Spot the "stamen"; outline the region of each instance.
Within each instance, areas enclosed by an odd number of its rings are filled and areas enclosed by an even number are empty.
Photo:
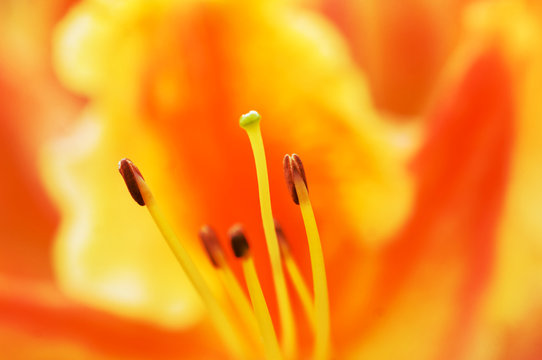
[[[233,252],[236,258],[243,258],[249,255],[249,246],[245,236],[241,225],[237,224],[229,229],[229,235]]]
[[[119,162],[119,169],[133,198],[138,204],[146,206],[150,214],[173,253],[186,274],[208,308],[210,316],[216,327],[223,339],[225,345],[238,357],[243,357],[244,353],[240,338],[236,330],[228,320],[226,315],[201,274],[185,249],[180,242],[161,211],[150,189],[137,168],[129,159],[124,159]]]
[[[269,184],[265,153],[260,128],[260,116],[256,111],[251,111],[240,118],[240,125],[246,132],[249,138],[253,152],[256,167],[260,202],[260,207],[263,226],[269,254],[273,278],[275,286],[281,326],[282,342],[284,352],[286,359],[292,359],[297,357],[296,339],[295,326],[283,271],[277,237],[274,226],[270,197]]]
[[[226,265],[225,257],[215,232],[210,226],[206,225],[201,228],[199,232],[199,236],[205,250],[208,255],[211,262],[215,268],[221,268]]]
[[[296,263],[291,254],[289,244],[280,224],[275,219],[275,227],[280,247],[282,257],[294,288],[300,299],[307,318],[313,328],[315,324],[314,313],[314,305],[312,297],[304,279]]]
[[[266,357],[270,360],[277,360],[282,359],[282,356],[269,311],[261,287],[250,251],[249,246],[241,226],[237,225],[230,229],[229,236],[230,236],[232,249],[236,257],[241,259],[243,271],[256,317],[263,339]]]
[[[139,188],[137,184],[136,177],[143,178],[138,168],[133,164],[131,160],[125,158],[120,160],[118,164],[118,169],[123,178],[130,193],[132,197],[139,205],[144,206],[145,204]]]
[[[251,310],[251,305],[240,285],[226,261],[225,255],[215,232],[210,226],[206,225],[200,229],[199,234],[201,240],[206,251],[209,256],[211,262],[217,270],[221,282],[241,317],[249,329],[249,334],[257,341],[261,340],[254,335],[258,333],[258,325],[254,314]]]
[[[295,154],[291,156],[286,155],[284,159],[285,176],[289,185],[288,179],[292,179],[295,187],[295,192],[299,202],[306,231],[309,247],[313,277],[313,283],[315,299],[316,329],[315,351],[314,358],[319,360],[328,358],[330,351],[330,329],[329,308],[328,291],[323,253],[319,235],[311,203],[309,198],[303,166],[299,157]]]

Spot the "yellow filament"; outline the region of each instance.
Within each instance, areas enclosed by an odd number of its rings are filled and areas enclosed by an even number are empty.
[[[244,127],[246,131],[250,141],[254,156],[256,167],[260,201],[261,216],[270,259],[273,280],[275,286],[280,318],[282,342],[284,352],[286,359],[293,359],[297,357],[295,326],[292,314],[291,306],[288,295],[281,259],[277,237],[275,230],[270,198],[270,194],[266,161],[265,153],[260,128],[259,122],[256,122]]]
[[[270,360],[277,360],[282,359],[280,349],[271,318],[261,287],[252,258],[248,256],[242,259],[242,266],[254,311],[262,335],[266,357]]]
[[[288,254],[284,258],[285,265],[291,280],[294,288],[298,295],[300,299],[307,318],[313,328],[315,324],[314,313],[314,304],[309,290],[305,282],[295,261],[292,256]]]
[[[256,334],[258,333],[258,325],[254,314],[251,310],[251,306],[237,279],[232,272],[228,265],[224,263],[217,269],[220,278],[227,292],[238,312],[249,329],[250,336],[256,338]],[[254,340],[258,341],[261,339],[256,339]]]
[[[136,181],[148,210],[164,238],[181,266],[208,308],[211,319],[222,337],[225,345],[230,348],[230,351],[238,357],[244,357],[243,347],[241,344],[240,338],[236,330],[228,320],[219,303],[212,293],[206,282],[187,252],[180,242],[158,206],[154,197],[145,181],[140,177],[136,175]]]
[[[315,321],[316,333],[314,359],[318,360],[327,359],[330,353],[330,327],[329,308],[328,291],[324,260],[320,239],[312,207],[306,186],[300,176],[296,175],[294,178],[294,182],[308,239],[312,270],[315,301]]]

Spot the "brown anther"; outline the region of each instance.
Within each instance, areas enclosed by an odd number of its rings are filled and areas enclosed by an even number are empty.
[[[211,262],[215,268],[221,268],[224,262],[224,255],[223,250],[218,240],[216,233],[213,228],[208,225],[204,225],[199,232],[199,236],[202,243],[208,255]]]
[[[249,251],[249,246],[246,238],[244,234],[243,227],[238,224],[230,228],[228,233],[230,238],[231,244],[232,249],[234,254],[237,258],[242,258],[248,255]]]
[[[285,235],[281,226],[278,221],[274,219],[275,230],[276,232],[279,245],[280,252],[282,257],[284,258],[290,255],[290,246]]]
[[[118,169],[123,178],[130,193],[132,197],[139,205],[144,206],[145,203],[137,182],[136,175],[143,179],[143,177],[137,166],[135,166],[131,160],[125,158],[120,160],[118,164]]]
[[[297,193],[295,187],[294,177],[299,176],[303,181],[308,192],[308,188],[304,168],[300,158],[297,154],[290,155],[286,154],[283,160],[283,164],[284,174],[287,186],[293,199],[294,203],[299,205],[299,201]]]

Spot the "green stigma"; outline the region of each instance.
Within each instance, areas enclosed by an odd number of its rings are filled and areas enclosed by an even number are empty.
[[[258,124],[261,118],[261,117],[258,112],[257,112],[253,110],[245,114],[240,117],[239,125],[244,129],[252,125],[254,125]]]

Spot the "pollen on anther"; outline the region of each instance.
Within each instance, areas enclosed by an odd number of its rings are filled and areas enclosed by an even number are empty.
[[[234,254],[236,258],[242,258],[248,255],[249,251],[249,246],[245,235],[242,226],[238,224],[233,226],[229,231],[229,235],[232,249]]]
[[[295,186],[294,177],[299,176],[303,181],[308,192],[308,188],[304,168],[300,158],[296,153],[291,155],[285,154],[283,161],[283,167],[286,183],[295,204],[299,205],[299,201],[297,193]]]
[[[219,242],[215,230],[208,225],[205,225],[200,229],[199,234],[200,239],[207,253],[212,264],[216,268],[222,267],[224,257],[223,250]]]
[[[133,199],[141,206],[145,206],[145,202],[144,200],[137,182],[136,175],[143,179],[143,177],[137,166],[134,165],[132,161],[126,158],[124,158],[119,161],[118,165],[118,169],[123,178],[130,193]]]
[[[291,159],[293,166],[293,171],[295,171],[294,176],[296,172],[302,179],[308,191],[308,187],[303,164],[300,158],[296,153],[292,154]]]

